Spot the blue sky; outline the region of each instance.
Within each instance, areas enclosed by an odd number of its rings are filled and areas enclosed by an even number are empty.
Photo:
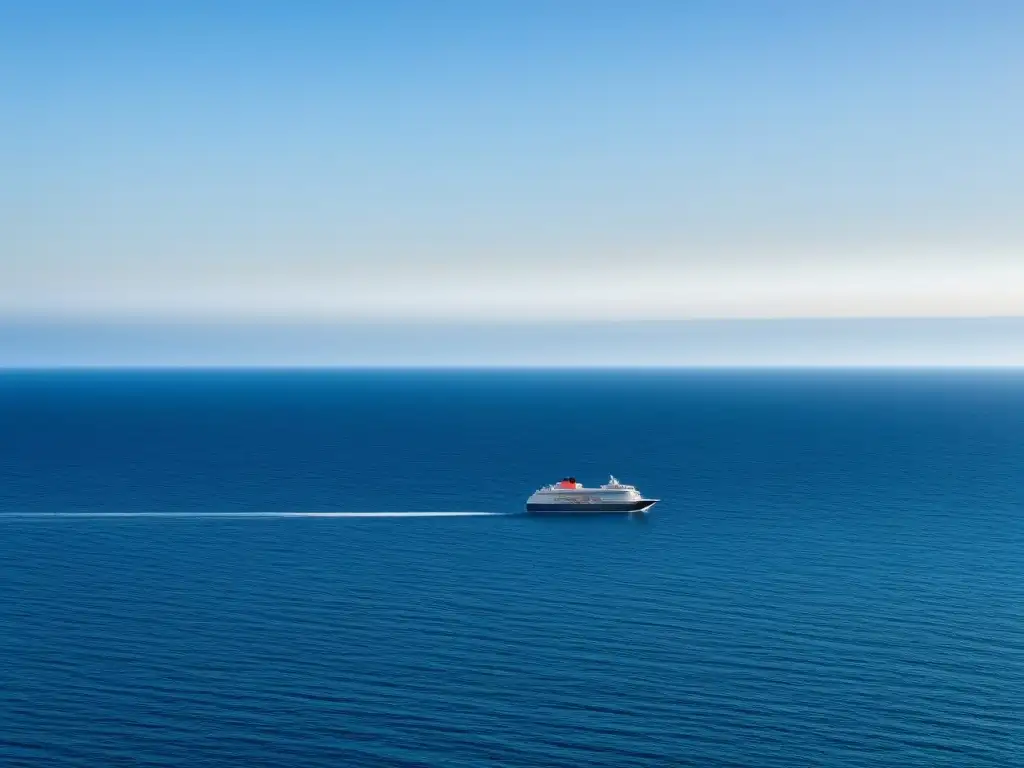
[[[496,326],[495,344],[517,324],[582,327],[611,322],[678,327],[693,319],[956,318],[1024,316],[1024,5],[1015,2],[877,1],[621,2],[49,2],[0,4],[0,309],[8,345],[0,347],[0,364],[22,363],[9,340],[30,328],[160,328],[169,359],[188,359],[185,327],[385,325],[390,328]],[[95,360],[122,358],[128,349],[96,329]],[[684,334],[666,348],[666,363],[693,358]],[[359,356],[320,350],[308,362],[343,363]],[[457,357],[471,354],[455,331],[440,348]],[[1015,360],[1011,342],[991,362]],[[218,359],[244,363],[226,347]]]

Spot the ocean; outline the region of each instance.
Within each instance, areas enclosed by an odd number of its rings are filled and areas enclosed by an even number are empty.
[[[237,371],[70,371],[0,373],[0,763],[4,766],[447,766],[751,766],[1015,766],[1024,760],[1024,374],[998,371]],[[521,514],[534,489],[569,475],[597,485],[611,474],[662,501],[646,516],[540,517]]]

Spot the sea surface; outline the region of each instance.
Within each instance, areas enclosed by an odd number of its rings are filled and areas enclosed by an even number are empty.
[[[1024,375],[1007,372],[180,372],[0,373],[0,766],[367,766],[751,766],[1024,766]],[[532,490],[570,474],[593,485],[614,475],[662,501],[647,516],[537,517],[520,513]]]

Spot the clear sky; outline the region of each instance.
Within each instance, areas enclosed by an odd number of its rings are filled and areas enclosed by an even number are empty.
[[[17,328],[283,325],[351,326],[374,322],[397,328],[501,325],[506,339],[511,324],[652,323],[662,327],[697,318],[1024,317],[1024,2],[988,0],[666,0],[258,2],[40,0],[0,3],[0,320],[0,365],[19,362]],[[126,354],[98,330],[95,359]],[[991,362],[1016,360],[1012,343]],[[349,360],[319,352],[315,363]]]

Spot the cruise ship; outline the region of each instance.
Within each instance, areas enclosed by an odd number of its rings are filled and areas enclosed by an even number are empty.
[[[578,513],[645,512],[659,500],[644,498],[634,486],[621,484],[613,475],[607,483],[597,488],[586,488],[573,477],[564,478],[559,482],[539,489],[528,498],[525,511],[533,513]]]

